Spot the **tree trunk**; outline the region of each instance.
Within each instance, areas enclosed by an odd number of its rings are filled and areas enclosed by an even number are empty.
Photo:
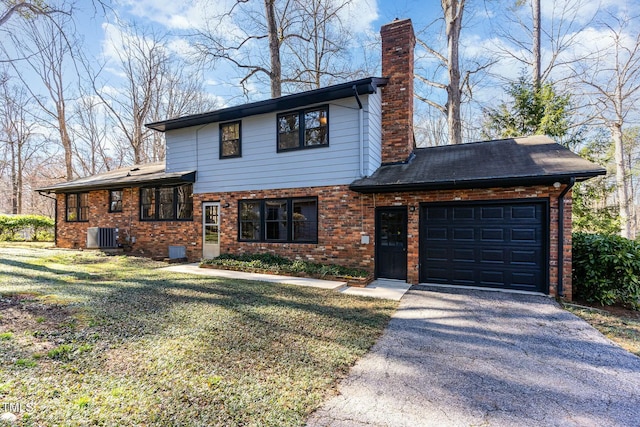
[[[621,236],[626,238],[633,239],[636,237],[632,233],[630,209],[630,201],[627,180],[627,170],[625,160],[622,129],[620,123],[615,122],[610,127],[614,144],[615,153],[616,175],[616,186],[619,208],[619,212],[621,227]]]
[[[17,170],[16,166],[19,160],[17,159],[15,151],[15,141],[9,141],[11,156],[11,172],[12,196],[11,200],[12,204],[12,214],[18,214],[18,199],[17,195],[18,193],[18,189]]]
[[[280,42],[278,33],[278,29],[276,21],[274,4],[275,0],[265,0],[265,9],[266,13],[267,27],[269,38],[270,64],[271,66],[270,77],[271,97],[276,98],[281,96],[282,76],[280,54]]]
[[[23,152],[22,147],[25,142],[20,135],[19,138],[17,148],[18,149],[17,154],[17,171],[16,194],[17,204],[16,214],[23,214],[23,204]]]
[[[62,145],[64,150],[65,156],[66,177],[67,181],[73,180],[73,148],[71,143],[71,139],[66,126],[66,120],[64,110],[64,108],[59,108],[58,122],[59,126],[59,131]]]
[[[533,44],[532,48],[533,58],[533,73],[532,77],[533,81],[534,89],[539,89],[541,81],[541,9],[540,0],[532,0],[533,30]]]
[[[461,115],[460,110],[461,94],[458,47],[459,49],[459,38],[462,25],[462,18],[465,0],[442,0],[442,7],[444,12],[448,51],[448,67],[449,83],[447,87],[448,100],[447,101],[447,118],[449,133],[449,144],[459,144],[462,142]]]

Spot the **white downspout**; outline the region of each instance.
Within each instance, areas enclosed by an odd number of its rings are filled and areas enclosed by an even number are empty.
[[[358,114],[359,118],[358,123],[359,127],[358,131],[359,139],[359,155],[360,177],[366,177],[364,169],[364,137],[363,108],[362,103],[360,99],[358,94],[356,85],[353,85],[353,89],[355,97],[359,107]]]

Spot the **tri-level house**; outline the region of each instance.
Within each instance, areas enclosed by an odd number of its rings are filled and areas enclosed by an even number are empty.
[[[411,20],[396,20],[382,27],[382,77],[372,77],[282,97],[148,124],[149,128],[166,134],[166,163],[139,165],[43,188],[57,197],[56,245],[67,248],[102,247],[124,243],[135,254],[154,256],[185,256],[193,261],[226,253],[273,253],[288,257],[365,268],[376,277],[396,279],[413,283],[436,283],[536,291],[571,298],[571,188],[575,182],[605,173],[604,169],[585,160],[543,136],[417,149],[413,129],[413,69],[415,40]]]

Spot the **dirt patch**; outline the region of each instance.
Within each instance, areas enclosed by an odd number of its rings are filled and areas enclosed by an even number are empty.
[[[592,303],[584,301],[579,300],[575,300],[573,303],[603,311],[616,316],[636,320],[640,320],[640,311],[630,309],[626,307],[620,305],[608,306],[603,306],[597,303]]]
[[[76,328],[77,319],[73,310],[68,307],[56,304],[48,304],[39,302],[36,295],[30,294],[18,294],[0,297],[0,332],[11,332],[20,346],[31,346],[35,352],[43,352],[64,341],[64,335]]]

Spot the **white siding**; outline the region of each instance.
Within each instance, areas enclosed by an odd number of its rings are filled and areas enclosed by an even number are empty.
[[[241,130],[242,158],[219,159],[219,125],[215,123],[167,132],[167,171],[182,171],[195,169],[197,173],[194,189],[196,193],[290,188],[349,184],[360,177],[360,156],[358,126],[358,105],[353,97],[332,101],[329,105],[329,146],[277,153],[277,134],[276,113],[265,114],[242,118]],[[381,153],[374,154],[367,146],[371,134],[376,135],[376,131],[367,128],[376,128],[371,123],[381,121],[367,113],[365,117],[365,152],[368,157],[379,158]],[[366,112],[368,96],[361,96]],[[379,151],[379,138],[372,146]],[[372,161],[365,158],[365,168],[368,162],[370,169]]]

